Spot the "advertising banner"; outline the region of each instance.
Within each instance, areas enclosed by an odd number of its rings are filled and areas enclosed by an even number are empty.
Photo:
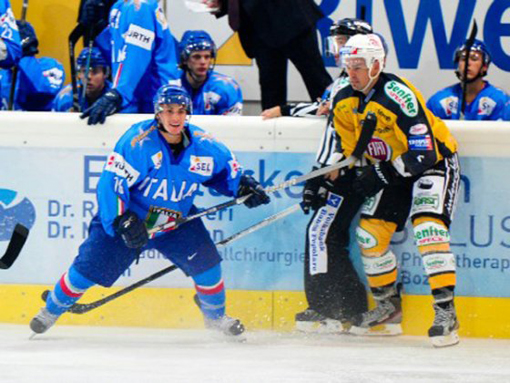
[[[81,242],[86,238],[88,225],[97,208],[95,190],[108,150],[104,149],[34,148],[4,148],[0,150],[1,175],[0,182],[0,250],[4,250],[15,223],[20,222],[31,229],[30,237],[23,252],[10,272],[0,274],[0,283],[29,284],[52,284],[68,269]],[[459,201],[451,233],[452,249],[456,256],[458,271],[458,295],[465,296],[510,297],[510,208],[507,202],[510,191],[510,183],[503,177],[509,165],[507,158],[475,157],[464,157],[461,161],[463,175]],[[225,281],[229,288],[251,290],[302,290],[305,229],[310,218],[300,211],[230,244],[220,250],[224,260]],[[241,205],[205,217],[204,221],[214,241],[219,241],[283,209],[300,201],[302,186],[295,186],[273,194],[273,203],[252,210]],[[265,186],[272,186],[309,171],[314,160],[312,153],[253,152],[238,152],[238,160]],[[401,268],[400,278],[408,294],[429,294],[429,288],[418,251],[414,244],[412,228],[409,224],[405,231],[394,236],[393,250],[397,254]],[[128,285],[168,265],[168,261],[155,251],[143,252],[138,265],[133,264],[116,285]],[[190,287],[192,281],[179,271],[153,282],[152,286],[171,287]],[[227,199],[202,189],[203,195],[195,200],[198,207],[213,206]],[[359,252],[355,243],[351,247],[351,256],[360,270]]]

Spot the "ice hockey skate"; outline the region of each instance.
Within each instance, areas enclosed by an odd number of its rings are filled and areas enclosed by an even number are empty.
[[[243,324],[237,319],[225,315],[217,319],[205,318],[205,324],[206,328],[216,330],[220,332],[226,336],[241,341],[245,340],[243,333],[245,332],[245,328]]]
[[[328,334],[341,333],[345,331],[345,329],[341,321],[330,318],[323,315],[312,309],[309,308],[304,311],[297,313],[295,316],[295,326],[296,330],[306,333]]]
[[[459,338],[458,334],[459,324],[453,303],[451,303],[447,308],[443,308],[434,303],[435,317],[432,327],[428,331],[429,336],[434,347],[446,347],[455,345],[459,343]]]
[[[41,334],[47,331],[51,327],[53,326],[59,317],[58,315],[51,314],[44,306],[32,320],[31,319],[30,326],[31,330],[34,332],[33,336],[37,334]]]
[[[351,327],[348,332],[355,335],[372,336],[394,336],[402,334],[402,326],[401,328],[402,317],[401,300],[400,296],[396,296],[390,298],[376,301],[377,306],[374,309],[358,315],[353,318]]]

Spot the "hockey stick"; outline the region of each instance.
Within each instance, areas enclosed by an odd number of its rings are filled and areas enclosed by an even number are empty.
[[[272,193],[276,191],[290,187],[313,178],[321,176],[341,168],[351,165],[361,158],[369,143],[375,129],[377,121],[375,114],[370,111],[362,123],[362,128],[361,133],[353,153],[347,158],[337,163],[318,169],[306,174],[289,180],[272,187],[267,187],[265,190],[266,193]],[[247,199],[251,197],[251,193],[204,210],[193,215],[177,219],[173,221],[152,228],[147,231],[150,234],[174,228],[179,226],[194,219],[199,218],[211,213],[244,203]]]
[[[463,73],[462,82],[462,98],[461,105],[460,120],[464,120],[465,118],[466,97],[467,91],[468,77],[467,79],[468,71],[468,64],[469,60],[470,52],[475,40],[478,28],[477,27],[476,19],[474,19],[473,27],[472,27],[470,35],[466,43],[466,55]],[[462,52],[459,53],[462,57]],[[460,56],[459,61],[460,61],[461,57]]]
[[[71,78],[73,101],[72,103],[74,112],[81,112],[81,106],[79,100],[79,96],[77,82],[77,76],[75,58],[75,46],[78,40],[83,36],[84,30],[83,25],[79,23],[73,30],[69,36],[68,40],[69,52],[70,66]]]
[[[82,91],[81,98],[82,102],[85,102],[86,98],[86,93],[90,68],[91,59],[92,55],[92,51],[94,40],[94,32],[95,26],[91,26],[93,27],[86,32],[89,34],[88,49],[89,49],[87,57],[84,75],[82,81]],[[83,105],[80,105],[80,110],[84,109]]]
[[[12,72],[11,85],[9,95],[8,110],[13,110],[14,106],[15,91],[17,80],[19,68],[18,64],[13,68]],[[23,24],[26,20],[26,18],[28,7],[28,0],[23,0],[22,6],[21,19],[20,19]]]
[[[175,228],[187,222],[224,209],[244,203],[244,202],[253,195],[249,194],[220,204],[207,209],[193,215],[182,218],[152,228],[147,231],[151,234],[161,231],[167,230],[171,228]],[[264,192],[270,193],[293,186],[297,184],[322,175],[343,167],[348,166],[355,162],[357,160],[352,156],[337,163],[311,172],[284,182],[278,185],[266,188]]]
[[[68,312],[75,314],[83,314],[88,312],[124,295],[177,269],[177,265],[171,265],[139,281],[97,301],[85,304],[76,303],[68,309]],[[288,208],[265,219],[260,222],[249,227],[223,240],[216,243],[215,245],[219,247],[225,246],[230,243],[258,230],[282,218],[283,218],[299,209],[299,204],[295,204]],[[50,292],[47,290],[42,293],[42,300],[45,302]]]
[[[0,269],[9,269],[17,258],[21,251],[28,237],[29,231],[26,227],[18,223],[15,227],[8,245],[6,251],[0,260]]]

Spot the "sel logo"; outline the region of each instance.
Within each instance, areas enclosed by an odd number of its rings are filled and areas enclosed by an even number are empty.
[[[29,229],[33,227],[36,217],[35,207],[29,199],[20,195],[17,191],[6,189],[0,189],[0,241],[8,241],[10,238],[16,224],[21,223]]]

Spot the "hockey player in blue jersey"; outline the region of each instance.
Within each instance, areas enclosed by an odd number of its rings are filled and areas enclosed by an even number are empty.
[[[466,86],[466,98],[464,116],[465,120],[499,120],[503,118],[504,108],[507,96],[503,90],[494,86],[482,78],[487,75],[491,60],[491,56],[485,44],[479,40],[475,40],[468,55],[465,43],[456,50],[454,57],[454,61],[457,66],[455,73],[462,82],[466,60],[468,56],[468,66]],[[461,114],[462,92],[462,83],[458,83],[441,90],[433,95],[427,102],[426,106],[438,117],[442,119],[449,119],[456,120],[460,119]]]
[[[64,66],[56,59],[48,57],[36,57],[38,50],[38,40],[34,29],[31,24],[25,21],[16,21],[21,39],[22,51],[23,56],[18,64],[18,69],[17,84],[15,88],[14,107],[15,110],[37,111],[51,111],[53,100],[62,88],[65,78]],[[1,76],[1,81],[2,109],[7,109],[10,93],[12,74],[10,70],[3,70]]]
[[[19,33],[12,10],[10,5],[9,0],[0,0],[0,68],[6,69],[15,65],[21,57],[22,52]]]
[[[183,72],[179,81],[173,82],[184,87],[192,97],[194,114],[205,115],[242,115],[242,92],[237,82],[233,78],[213,71],[216,57],[216,46],[210,35],[206,31],[197,30],[185,32],[179,45],[180,51],[180,66]]]
[[[160,232],[150,239],[147,233],[147,229],[172,221],[181,216],[189,216],[197,211],[193,201],[201,184],[227,196],[241,196],[252,194],[245,203],[249,208],[269,203],[269,198],[260,184],[251,177],[241,174],[239,166],[229,149],[198,127],[186,122],[192,108],[191,99],[184,89],[171,85],[165,85],[158,91],[154,104],[156,118],[135,124],[123,135],[108,158],[98,184],[98,213],[91,221],[88,237],[80,247],[78,255],[71,266],[48,296],[45,307],[31,320],[30,327],[36,333],[43,333],[94,284],[110,287],[145,249],[156,249],[193,279],[207,327],[216,329],[230,336],[238,336],[245,330],[240,321],[225,315],[225,292],[220,264],[221,259],[201,219],[194,219],[171,231]]]
[[[77,65],[80,78],[78,85],[78,97],[81,110],[84,110],[94,103],[99,98],[107,92],[111,87],[111,82],[107,80],[110,73],[110,68],[109,64],[103,57],[99,49],[94,47],[91,51],[88,47],[83,49],[77,59]],[[73,101],[72,86],[68,85],[62,89],[55,99],[53,105],[53,111],[60,112],[73,112]],[[87,87],[85,97],[83,97],[82,89],[84,76],[87,72],[86,67],[89,56],[90,51],[90,64],[88,72]]]
[[[127,113],[152,113],[152,100],[158,89],[162,85],[179,78],[175,43],[164,14],[157,0],[119,0],[110,8],[109,25],[96,40],[97,43],[108,40],[109,46],[101,46],[102,50],[108,51],[111,58],[113,81],[113,87],[100,98],[82,114],[80,118],[87,118],[87,123],[91,125],[104,122],[107,116],[119,111]],[[89,0],[85,5],[82,17],[85,23],[93,25],[95,20],[86,20],[89,18],[93,19],[98,14],[93,12],[94,4],[102,4],[102,0]],[[91,6],[87,8],[89,2]]]

